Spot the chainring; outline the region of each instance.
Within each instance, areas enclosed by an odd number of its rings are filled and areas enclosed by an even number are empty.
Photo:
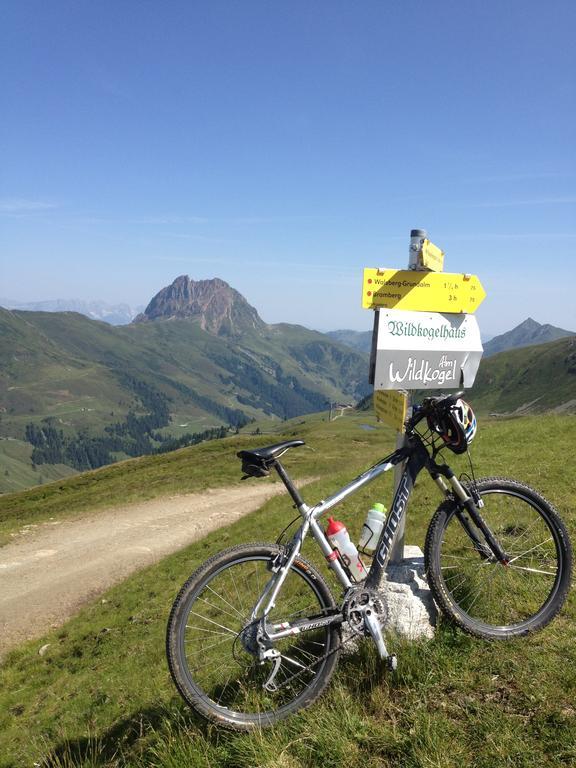
[[[349,627],[354,634],[365,636],[367,633],[365,626],[365,616],[368,610],[376,614],[381,625],[385,622],[386,614],[382,600],[377,591],[358,586],[359,587],[352,587],[347,593],[342,608],[342,612]]]

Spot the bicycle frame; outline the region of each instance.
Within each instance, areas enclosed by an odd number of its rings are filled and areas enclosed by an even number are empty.
[[[506,555],[480,515],[476,502],[467,492],[448,465],[438,465],[430,455],[416,432],[411,434],[407,445],[395,451],[361,474],[328,498],[311,507],[306,504],[279,461],[275,461],[275,467],[303,518],[303,522],[288,545],[284,557],[272,567],[273,574],[251,615],[251,620],[266,619],[274,606],[276,598],[296,557],[300,552],[305,538],[310,532],[318,544],[333,572],[346,592],[354,586],[318,521],[323,515],[362,488],[399,464],[406,462],[393,498],[393,502],[377,544],[374,557],[363,587],[368,590],[377,588],[385,571],[398,527],[405,513],[417,476],[425,467],[444,495],[449,495],[451,491],[461,503],[461,508],[469,513],[476,527],[480,529],[489,545],[490,553],[475,533],[469,521],[459,511],[458,518],[481,555],[485,557],[492,554],[501,562],[506,563]],[[322,626],[343,621],[342,613],[320,619],[296,621],[288,625],[274,625],[271,632],[266,630],[267,637],[272,640]],[[444,482],[443,477],[449,481],[449,486]]]

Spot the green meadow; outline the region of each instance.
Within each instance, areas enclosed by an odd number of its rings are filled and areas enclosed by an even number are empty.
[[[560,616],[543,631],[529,638],[493,644],[473,639],[441,621],[434,641],[409,644],[393,637],[389,643],[400,659],[396,674],[384,671],[369,643],[343,657],[326,695],[313,707],[272,728],[247,735],[229,733],[207,725],[183,704],[171,683],[164,658],[164,632],[171,603],[186,577],[211,554],[236,542],[273,541],[295,515],[288,498],[276,497],[252,514],[132,576],[85,607],[69,623],[13,651],[0,666],[0,767],[13,768],[24,766],[142,767],[304,768],[361,765],[365,768],[473,768],[570,766],[576,764],[576,606],[572,593]],[[22,526],[76,515],[131,501],[240,483],[240,467],[235,451],[298,436],[308,444],[287,454],[284,465],[294,478],[318,478],[302,492],[308,503],[324,497],[394,448],[393,432],[376,424],[373,415],[355,413],[330,422],[320,415],[283,423],[276,433],[257,436],[240,435],[157,457],[136,459],[0,498],[0,532],[5,543]],[[537,488],[552,501],[576,537],[575,416],[541,415],[519,419],[483,421],[472,451],[477,477],[498,475],[514,477]],[[440,499],[436,486],[422,475],[409,506],[406,541],[422,546],[428,522]],[[390,473],[339,507],[338,515],[357,536],[370,503],[390,500],[392,478]],[[466,457],[446,457],[459,472],[470,472]],[[330,574],[308,544],[305,554],[319,563],[336,591]]]

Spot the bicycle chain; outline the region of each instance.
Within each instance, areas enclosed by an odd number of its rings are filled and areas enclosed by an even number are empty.
[[[341,640],[337,648],[334,649],[319,657],[312,663],[292,675],[280,684],[277,685],[277,690],[279,690],[286,686],[296,678],[304,673],[313,669],[313,667],[317,665],[341,650],[342,646],[357,638],[359,635],[352,632],[350,636],[344,640]]]

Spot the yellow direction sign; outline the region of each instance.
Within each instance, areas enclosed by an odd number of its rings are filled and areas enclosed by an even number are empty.
[[[423,243],[419,259],[421,266],[436,272],[442,272],[444,264],[444,252],[429,240],[425,239]]]
[[[374,393],[374,409],[379,419],[399,432],[404,433],[404,423],[406,418],[407,400],[407,396],[404,392],[389,390],[376,390]]]
[[[486,296],[484,289],[477,276],[457,273],[429,272],[422,271],[364,268],[362,307],[376,309],[381,308],[450,313],[474,313]]]

